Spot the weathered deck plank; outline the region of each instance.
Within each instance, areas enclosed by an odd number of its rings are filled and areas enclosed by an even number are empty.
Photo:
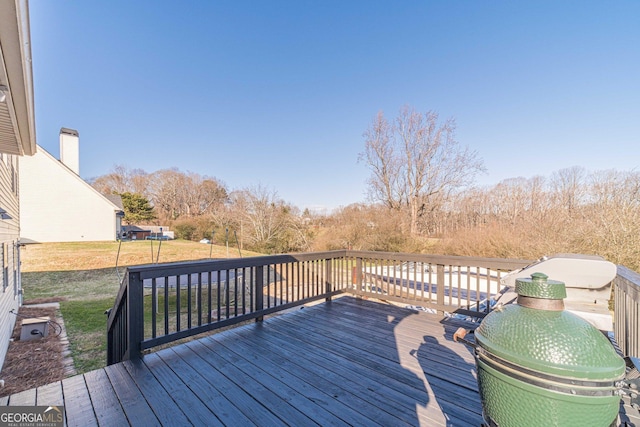
[[[31,406],[36,404],[36,389],[30,389],[10,396],[8,404],[10,406]]]
[[[363,398],[364,390],[353,393],[353,387],[345,384],[350,379],[338,375],[334,372],[312,363],[308,363],[305,359],[301,358],[299,353],[293,353],[284,345],[265,339],[258,341],[253,341],[254,347],[250,347],[239,338],[238,347],[249,354],[257,352],[269,361],[271,365],[282,371],[281,375],[298,378],[321,391],[330,399],[330,405],[338,404],[333,409],[348,407],[357,412],[354,422],[371,424],[375,421],[387,425],[409,425],[400,419],[382,409],[377,405]]]
[[[346,404],[335,396],[323,390],[322,386],[316,383],[322,383],[322,379],[314,379],[308,382],[287,370],[283,365],[288,360],[297,356],[293,353],[289,353],[285,356],[275,360],[273,354],[265,353],[263,348],[244,345],[240,342],[234,342],[231,346],[228,342],[202,340],[202,343],[209,346],[213,349],[217,346],[224,346],[230,351],[243,358],[249,363],[256,360],[260,360],[260,366],[267,374],[301,394],[327,412],[347,423],[353,425],[361,425],[370,424],[374,421],[365,414],[358,411],[352,406]],[[304,401],[305,407],[296,406],[304,412],[314,414],[307,409],[308,403]],[[360,405],[366,405],[365,401],[360,401]]]
[[[278,328],[278,333],[284,333],[297,338],[303,343],[316,345],[333,353],[338,357],[336,364],[348,363],[351,369],[356,369],[354,365],[359,365],[359,376],[372,377],[378,383],[390,386],[410,398],[409,405],[422,407],[418,414],[427,417],[426,424],[433,425],[443,422],[443,414],[449,419],[456,419],[456,425],[478,425],[481,421],[481,408],[477,391],[463,396],[465,400],[459,397],[443,399],[443,395],[434,395],[432,385],[427,385],[416,358],[407,353],[402,357],[395,348],[382,349],[368,342],[368,328],[365,327],[357,333],[345,334],[339,326],[326,325],[328,316],[321,316],[322,322],[297,322],[294,318],[282,317],[273,321],[286,322],[290,325],[287,329]],[[385,328],[389,334],[398,324],[399,315],[410,316],[412,312],[390,306],[391,314],[395,309],[396,317],[392,322],[387,322],[389,313],[384,314]],[[437,388],[441,391],[450,388],[459,389],[454,381]],[[476,411],[470,410],[459,404],[463,402],[467,405],[477,401]],[[421,341],[419,334],[413,349],[418,349]],[[453,400],[453,406],[449,403]]]
[[[115,427],[129,424],[121,405],[110,382],[104,369],[100,369],[84,374],[85,381],[89,395],[91,400],[98,425],[102,427]]]
[[[68,378],[62,381],[62,388],[65,401],[65,413],[67,421],[67,426],[98,426],[96,418],[86,385],[84,376],[81,375]]]
[[[305,363],[309,359],[303,359],[299,353],[292,353],[281,343],[275,343],[271,340],[266,339],[254,341],[258,349],[247,344],[240,338],[235,345],[249,357],[264,357],[270,363],[273,368],[277,367],[283,371],[281,375],[295,377],[311,384],[329,396],[329,398],[337,401],[359,412],[369,418],[385,425],[410,425],[408,421],[396,417],[391,414],[393,410],[385,411],[386,400],[372,402],[361,397],[367,391],[366,387],[362,387],[346,378],[337,374],[314,363]]]
[[[258,380],[264,375],[257,369],[241,369],[233,363],[233,358],[219,348],[214,352],[200,342],[191,342],[186,345],[193,353],[197,354],[212,368],[222,373],[234,383],[241,390],[254,399],[261,406],[267,409],[280,419],[278,423],[290,423],[294,425],[303,425],[316,424],[307,415],[288,403],[287,399],[296,395],[293,389],[277,388],[280,384],[267,384],[275,387],[272,389]],[[254,374],[260,378],[253,378]],[[252,403],[256,407],[256,402]]]
[[[202,402],[200,397],[189,388],[164,362],[157,354],[149,354],[144,358],[144,362],[163,387],[170,394],[192,425],[205,425],[210,426],[223,425],[216,417],[214,413],[207,405]],[[211,394],[203,393],[201,398],[206,400],[211,399]]]
[[[135,383],[122,364],[115,364],[106,367],[105,370],[127,418],[131,425],[136,425],[155,426],[162,425],[145,399],[140,390]]]
[[[36,405],[45,406],[62,406],[64,403],[64,399],[62,391],[62,385],[60,381],[37,388]]]
[[[236,328],[146,355],[141,361],[122,363],[0,399],[0,405],[65,405],[67,425],[121,426],[126,425],[208,425],[212,426],[265,425],[369,425],[478,426],[482,423],[480,402],[477,387],[474,357],[465,346],[451,339],[456,326],[438,317],[372,301],[344,297],[327,304],[320,304]]]
[[[144,398],[162,425],[184,426],[190,423],[188,419],[180,407],[167,392],[162,385],[143,362],[139,360],[137,361],[126,361],[122,363],[125,368],[141,392]]]
[[[171,354],[164,352],[159,353],[163,360],[184,380],[189,381],[189,386],[200,396],[210,396],[206,403],[210,405],[217,417],[226,425],[246,425],[257,424],[263,419],[271,425],[285,425],[282,421],[265,408],[257,403],[253,397],[240,388],[222,373],[210,365],[190,349],[184,346],[171,348]]]

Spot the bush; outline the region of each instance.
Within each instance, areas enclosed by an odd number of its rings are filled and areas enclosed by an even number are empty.
[[[197,228],[193,222],[185,220],[175,224],[173,226],[175,233],[175,237],[179,239],[194,240],[195,235]]]

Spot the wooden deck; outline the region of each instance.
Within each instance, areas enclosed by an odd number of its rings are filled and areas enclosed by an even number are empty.
[[[450,340],[455,327],[441,324],[437,316],[350,297],[341,297],[328,304],[321,304],[265,319],[263,323],[250,324],[144,356],[142,361],[120,363],[42,387],[0,399],[2,405],[65,405],[67,426],[111,425],[292,425],[379,425],[478,426],[481,422],[481,406],[477,390],[473,357],[465,346]]]
[[[441,321],[441,317],[351,297],[341,297],[327,304],[321,304],[265,319],[264,323],[253,323],[146,355],[141,361],[120,363],[42,387],[0,399],[0,405],[65,405],[67,426],[165,425],[170,426],[320,425],[393,426],[412,425],[435,426],[480,426],[482,420],[473,355],[464,345],[451,341],[456,325]]]

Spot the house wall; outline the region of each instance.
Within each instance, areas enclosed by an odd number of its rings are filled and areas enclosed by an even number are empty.
[[[0,154],[0,208],[6,211],[5,219],[0,219],[0,345],[0,368],[3,365],[8,347],[9,342],[16,320],[16,316],[9,312],[13,310],[17,312],[20,304],[21,294],[19,253],[20,249],[18,244],[19,234],[18,168],[18,159],[15,155]]]
[[[116,206],[99,193],[62,163],[38,146],[38,151],[34,156],[21,158],[20,179],[20,202],[22,209],[20,237],[23,243],[44,242],[99,241],[115,241],[117,236]]]

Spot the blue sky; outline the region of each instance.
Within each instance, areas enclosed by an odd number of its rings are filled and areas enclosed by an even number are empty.
[[[301,208],[333,208],[365,200],[367,169],[357,158],[364,148],[363,133],[379,110],[392,119],[404,104],[421,111],[433,110],[457,121],[457,139],[480,154],[489,173],[478,178],[478,185],[491,185],[509,177],[549,175],[556,170],[577,165],[592,171],[604,169],[640,170],[640,1],[550,1],[528,2],[486,1],[159,1],[30,1],[30,11],[38,143],[57,158],[59,128],[68,126],[80,132],[80,173],[84,179],[105,175],[118,164],[151,172],[170,167],[216,177],[233,190],[258,185],[276,190],[281,198]]]

